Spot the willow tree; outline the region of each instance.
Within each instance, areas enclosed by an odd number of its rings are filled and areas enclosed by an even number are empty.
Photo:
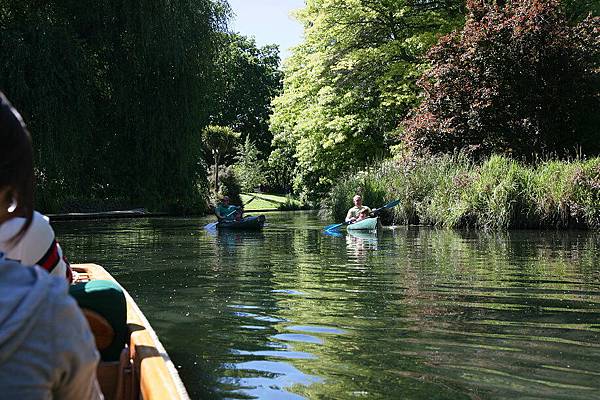
[[[416,104],[418,89],[415,83],[425,67],[420,57],[435,42],[438,35],[448,32],[463,22],[462,1],[437,1],[419,2],[400,0],[307,0],[305,8],[297,13],[297,17],[304,25],[304,42],[295,48],[285,67],[284,92],[274,102],[274,112],[271,122],[274,138],[275,156],[292,153],[297,163],[294,173],[295,189],[315,198],[322,194],[343,174],[386,155],[390,144],[395,142],[398,122]],[[279,162],[273,156],[272,163]]]
[[[113,136],[110,145],[113,165],[117,165],[111,177],[121,187],[120,191],[134,191],[139,198],[174,204],[194,204],[200,196],[194,183],[204,174],[200,161],[201,147],[197,133],[207,122],[211,99],[210,83],[213,75],[213,60],[215,49],[215,30],[225,28],[220,26],[215,3],[208,0],[187,0],[174,3],[166,0],[147,0],[140,2],[119,1],[112,29],[116,37],[110,52],[111,59],[118,60],[109,66],[107,73],[112,86],[108,108],[116,124],[108,135]]]
[[[206,181],[197,132],[207,124],[211,100],[210,82],[213,78],[217,31],[225,30],[227,7],[221,0],[144,0],[133,2],[122,0],[52,0],[41,3],[33,0],[3,2],[0,9],[0,86],[23,112],[33,134],[41,190],[37,191],[53,201],[67,198],[119,198],[131,204],[184,207],[200,203],[198,184]],[[48,203],[48,207],[61,205]]]
[[[96,158],[93,149],[89,146],[95,126],[95,101],[96,85],[95,76],[99,66],[98,62],[79,39],[77,32],[54,2],[19,1],[15,2],[4,2],[0,7],[0,87],[20,111],[32,132],[38,189],[37,196],[42,205],[52,206],[56,204],[55,199],[63,199],[65,195],[78,196],[89,190],[89,184],[96,181],[95,168],[87,168],[89,160]]]

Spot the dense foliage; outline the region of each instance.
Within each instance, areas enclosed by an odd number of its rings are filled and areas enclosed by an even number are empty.
[[[561,4],[565,14],[569,21],[570,22],[578,22],[590,16],[596,17],[600,16],[600,1],[596,0],[562,0]]]
[[[218,174],[219,186],[219,192],[211,191],[211,204],[216,205],[222,200],[222,196],[227,195],[230,199],[231,204],[236,205],[242,205],[241,195],[241,185],[235,172],[233,166],[227,166]]]
[[[271,120],[275,151],[271,158],[271,166],[280,165],[282,158],[295,162],[291,169],[282,169],[282,173],[289,173],[288,180],[293,180],[295,189],[313,198],[323,194],[342,173],[365,165],[386,155],[390,144],[395,143],[397,123],[417,102],[416,81],[425,67],[420,57],[436,40],[438,35],[449,32],[463,21],[462,1],[439,1],[417,2],[402,0],[307,0],[305,9],[298,12],[297,17],[304,25],[304,42],[296,48],[285,66],[284,93],[274,101],[274,114]]]
[[[255,144],[265,159],[270,152],[272,137],[269,127],[269,119],[271,112],[271,101],[281,90],[283,73],[279,68],[280,61],[278,48],[274,45],[257,47],[255,40],[235,33],[223,33],[221,37],[222,45],[216,58],[214,86],[214,109],[211,114],[211,123],[229,127],[241,134],[243,139],[249,138],[251,142]]]
[[[422,157],[403,157],[387,161],[363,174],[356,174],[343,179],[332,191],[328,206],[338,220],[343,218],[354,194],[359,190],[369,206],[378,207],[394,199],[401,199],[400,204],[392,209],[394,223],[417,223],[453,228],[469,227],[487,229],[528,228],[600,228],[600,159],[565,161],[546,161],[534,166],[523,164],[504,156],[493,155],[477,164],[463,154]]]
[[[460,31],[465,18],[464,0],[309,0],[296,16],[305,28],[305,40],[285,63],[283,87],[277,46],[257,47],[255,41],[227,30],[229,7],[226,0],[143,0],[133,3],[120,0],[0,1],[0,87],[22,112],[34,136],[38,207],[44,211],[131,206],[183,211],[203,209],[210,191],[207,175],[212,174],[214,188],[234,193],[265,183],[269,189],[301,193],[311,200],[322,198],[341,178],[376,165],[394,149],[414,148],[446,153],[462,147],[479,156],[496,152],[529,157],[532,148],[540,153],[567,154],[576,149],[590,154],[600,151],[596,135],[600,119],[598,90],[600,50],[599,19],[598,0],[556,0],[471,1],[467,25]],[[383,186],[371,200],[381,202],[388,192]],[[220,143],[220,133],[230,138]],[[412,119],[405,118],[417,106]]]
[[[509,1],[502,7],[491,5],[486,6],[478,1],[469,1],[469,18],[463,30],[444,37],[427,55],[432,67],[420,82],[424,95],[424,100],[413,116],[407,120],[405,140],[410,147],[435,152],[452,152],[461,148],[479,157],[498,152],[524,158],[532,158],[550,154],[561,156],[573,153],[598,154],[600,147],[598,137],[600,122],[600,18],[589,17],[576,25],[570,25],[561,10],[559,2],[552,0]]]
[[[0,3],[0,87],[21,111],[31,130],[35,148],[38,184],[38,206],[45,211],[63,210],[66,202],[78,199],[121,199],[124,204],[184,209],[202,204],[200,200],[206,190],[205,170],[201,158],[199,132],[208,122],[212,94],[213,58],[217,41],[217,32],[225,29],[226,7],[217,0],[187,0],[174,3],[163,0],[126,1],[120,0],[67,0],[42,2],[25,0]]]
[[[266,178],[265,167],[264,169],[265,160],[260,158],[260,152],[255,144],[251,141],[249,137],[246,137],[245,141],[239,146],[234,167],[235,174],[237,175],[240,182],[241,188],[244,192],[251,192],[267,183]]]

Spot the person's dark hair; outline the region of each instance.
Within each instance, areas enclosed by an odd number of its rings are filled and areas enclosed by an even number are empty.
[[[33,218],[33,185],[34,181],[33,166],[33,153],[30,135],[20,115],[12,106],[1,91],[0,94],[0,190],[4,192],[5,198],[0,199],[0,205],[14,204],[14,209],[5,215],[0,214],[0,225],[10,219],[17,217],[25,217],[25,223],[16,235],[10,239],[11,244],[18,242],[30,226]]]

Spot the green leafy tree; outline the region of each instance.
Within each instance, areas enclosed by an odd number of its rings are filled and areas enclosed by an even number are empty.
[[[218,204],[221,200],[223,195],[227,195],[230,199],[230,203],[234,205],[241,205],[242,201],[240,196],[242,189],[236,173],[234,169],[235,165],[228,166],[225,166],[220,172],[218,177],[219,183],[219,187],[218,192],[212,192],[213,197],[213,204]]]
[[[220,165],[226,165],[231,164],[235,156],[236,152],[237,143],[241,135],[228,127],[222,126],[210,125],[202,131],[202,141],[205,151],[205,159],[213,163],[214,183],[215,192],[219,191],[219,169]]]
[[[260,153],[255,144],[251,141],[249,137],[246,137],[245,141],[239,148],[234,167],[243,191],[248,192],[254,191],[254,189],[266,183],[266,178],[264,168],[265,161],[260,159]]]
[[[241,134],[243,138],[248,138],[257,146],[261,153],[269,155],[272,137],[269,128],[269,119],[271,112],[271,100],[280,93],[283,73],[279,69],[279,51],[276,45],[257,47],[255,40],[236,33],[222,33],[220,37],[221,47],[215,62],[216,73],[214,83],[214,109],[211,116],[211,123],[217,125],[228,126]]]
[[[291,193],[293,188],[292,183],[294,179],[296,164],[293,151],[294,151],[294,146],[290,145],[276,147],[269,156],[268,161],[268,167],[266,171],[269,191],[283,193]]]
[[[566,16],[570,22],[579,22],[581,21],[590,15],[596,17],[600,16],[600,1],[596,0],[562,0],[561,2]]]
[[[304,25],[305,41],[295,48],[284,69],[285,73],[283,94],[274,100],[274,112],[271,122],[275,149],[292,148],[279,153],[293,153],[295,190],[305,193],[313,199],[323,194],[342,174],[386,156],[390,144],[396,143],[398,122],[418,102],[416,80],[426,66],[419,57],[436,41],[437,35],[447,33],[463,22],[462,1],[430,1],[426,3],[400,0],[308,0],[305,8],[297,13],[297,17]]]
[[[38,205],[51,205],[51,197],[63,198],[66,192],[79,196],[89,189],[89,182],[97,182],[96,168],[86,168],[90,160],[95,160],[94,148],[88,144],[94,142],[92,133],[95,127],[95,96],[97,89],[94,77],[99,64],[78,38],[78,33],[58,6],[52,1],[41,4],[31,1],[5,2],[0,6],[0,87],[20,111],[32,132],[37,180],[37,195]]]

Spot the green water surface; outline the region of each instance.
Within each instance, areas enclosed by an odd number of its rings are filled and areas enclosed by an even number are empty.
[[[264,232],[212,233],[201,228],[212,219],[182,218],[57,222],[53,224],[62,247],[72,263],[94,262],[105,266],[134,297],[160,337],[193,399],[249,398],[282,399],[600,399],[600,237],[597,233],[518,231],[500,234],[469,233],[408,226],[382,232],[378,235],[358,234],[335,237],[323,234],[321,227],[336,221],[321,221],[313,212],[269,213]]]

